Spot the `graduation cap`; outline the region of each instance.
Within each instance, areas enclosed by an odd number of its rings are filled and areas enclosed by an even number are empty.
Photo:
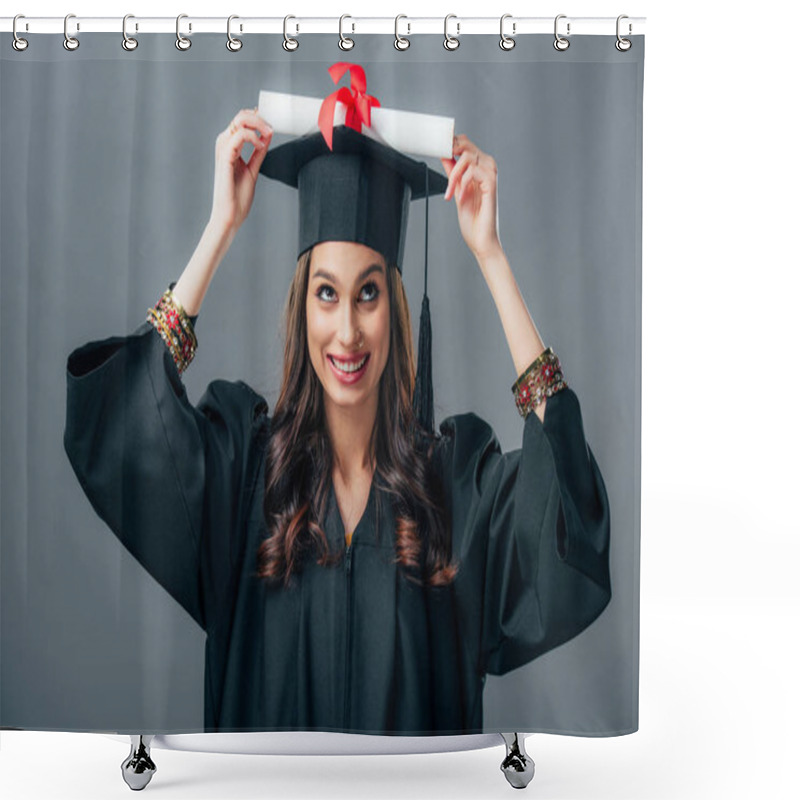
[[[267,152],[260,168],[261,174],[299,189],[299,224],[298,257],[312,246],[325,241],[349,241],[363,244],[381,253],[389,266],[393,265],[402,272],[404,249],[410,201],[425,197],[426,209],[425,240],[425,282],[420,322],[417,370],[413,403],[415,416],[425,431],[433,432],[433,404],[430,312],[427,291],[428,229],[428,196],[444,193],[449,182],[446,177],[390,146],[346,125],[339,125],[332,128],[332,148],[321,132],[306,134]]]

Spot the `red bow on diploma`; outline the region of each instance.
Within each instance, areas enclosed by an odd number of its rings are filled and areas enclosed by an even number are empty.
[[[345,125],[361,132],[363,124],[370,128],[371,122],[371,107],[381,105],[378,99],[366,94],[366,78],[364,70],[360,65],[344,62],[338,62],[327,69],[334,83],[338,83],[347,71],[350,71],[351,88],[342,87],[335,91],[324,99],[318,117],[318,125],[328,146],[332,150],[333,121],[336,102],[340,101],[347,106]]]

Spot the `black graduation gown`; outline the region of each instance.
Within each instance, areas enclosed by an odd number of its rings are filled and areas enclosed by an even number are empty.
[[[176,367],[155,328],[144,322],[132,335],[88,343],[68,356],[65,449],[82,487],[96,511],[126,547],[207,633],[205,676],[205,727],[207,731],[323,730],[359,733],[420,735],[482,732],[482,693],[486,674],[505,674],[577,635],[598,616],[610,600],[608,499],[600,471],[585,440],[577,396],[568,388],[548,398],[544,423],[533,412],[525,419],[521,449],[502,453],[490,425],[471,412],[444,419],[435,458],[444,480],[459,573],[450,587],[425,589],[407,580],[394,563],[394,523],[387,500],[373,481],[366,510],[339,565],[325,568],[309,560],[291,588],[267,586],[254,576],[256,549],[267,533],[263,513],[264,457],[270,423],[264,399],[243,382],[213,381],[195,408],[190,404]],[[346,548],[342,523],[332,488],[324,528],[332,549]]]

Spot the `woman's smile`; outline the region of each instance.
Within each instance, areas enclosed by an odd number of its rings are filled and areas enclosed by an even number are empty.
[[[332,366],[335,376],[343,383],[347,385],[356,383],[365,373],[369,359],[369,353],[366,354],[346,357],[329,355],[328,359]]]

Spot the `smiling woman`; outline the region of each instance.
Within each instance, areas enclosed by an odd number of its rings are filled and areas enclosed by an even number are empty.
[[[334,456],[333,471],[334,488],[349,547],[354,529],[366,506],[374,468],[372,433],[378,409],[380,381],[388,358],[390,341],[390,309],[385,263],[382,255],[364,245],[348,242],[326,241],[312,247],[310,267],[312,276],[307,296],[308,346],[312,364],[325,393],[325,418]]]
[[[345,125],[334,128],[330,142],[319,132],[301,137],[268,152],[272,131],[252,109],[243,109],[217,138],[214,202],[207,230],[178,283],[168,289],[134,334],[86,344],[69,355],[65,447],[82,487],[109,528],[206,632],[205,728],[209,731],[315,730],[417,735],[482,732],[484,678],[517,668],[582,632],[609,603],[609,506],[603,478],[585,439],[579,403],[530,319],[497,235],[497,165],[465,136],[454,138],[452,159],[441,160],[447,177]],[[448,417],[433,431],[414,399],[419,387],[411,321],[401,273],[409,203],[442,193],[456,203],[462,236],[477,260],[499,312],[518,375],[513,392],[524,423],[521,449],[502,453],[491,426],[471,412]],[[194,357],[196,316],[215,270],[250,209],[258,173],[298,188],[300,215],[297,265],[287,298],[282,382],[273,415],[262,397],[241,381],[213,381],[195,408],[188,400],[180,375]],[[248,163],[240,157],[245,141],[255,146]]]
[[[272,521],[271,534],[259,547],[260,576],[289,584],[293,572],[298,569],[311,538],[320,552],[320,565],[338,564],[343,552],[330,552],[330,535],[321,524],[332,488],[336,499],[329,502],[344,530],[346,559],[356,530],[376,525],[364,516],[377,482],[397,506],[395,532],[397,562],[408,570],[427,569],[431,586],[451,581],[456,570],[448,563],[449,544],[442,512],[441,485],[423,448],[431,438],[418,428],[413,411],[414,364],[411,318],[400,272],[393,264],[387,269],[385,256],[366,244],[326,239],[302,251],[287,298],[283,384],[272,419],[263,518]],[[305,493],[296,491],[309,480]]]

